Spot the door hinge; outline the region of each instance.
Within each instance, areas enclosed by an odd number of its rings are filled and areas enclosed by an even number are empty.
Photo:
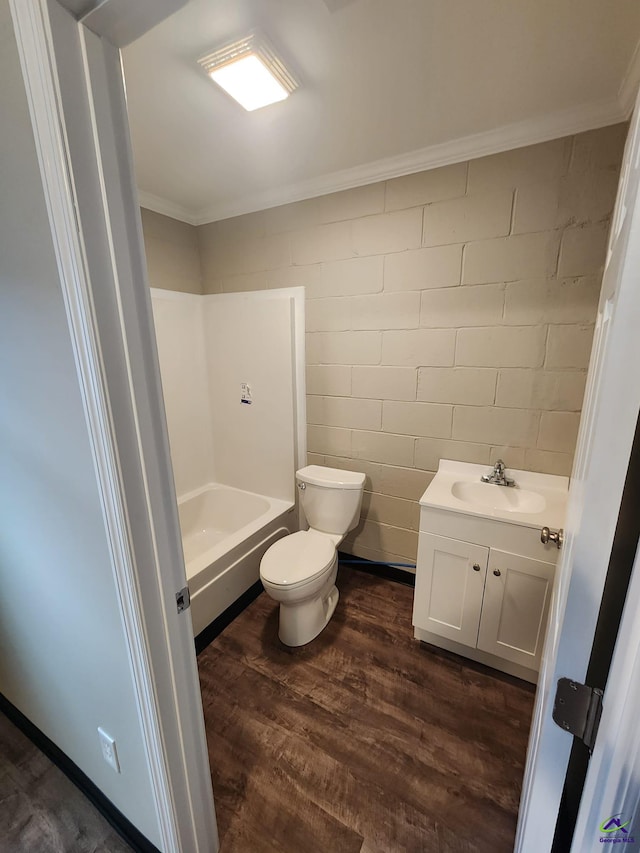
[[[176,594],[177,611],[179,614],[190,607],[190,594],[188,586],[186,586],[178,592]]]
[[[598,688],[593,688],[566,678],[560,678],[558,681],[552,716],[557,725],[584,742],[588,749],[592,752],[597,733],[603,706],[603,691]]]

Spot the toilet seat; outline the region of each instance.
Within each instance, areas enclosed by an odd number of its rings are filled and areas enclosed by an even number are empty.
[[[336,555],[336,549],[330,538],[316,531],[310,530],[296,532],[279,540],[270,547],[264,555],[260,564],[260,578],[270,584],[290,589],[305,585],[332,568]]]

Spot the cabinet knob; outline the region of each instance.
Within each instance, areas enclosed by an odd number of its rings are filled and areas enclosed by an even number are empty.
[[[501,571],[498,569],[494,569],[493,572],[494,576],[499,577],[501,576]]]
[[[473,566],[473,570],[477,572],[479,572],[481,569],[480,565],[478,563],[474,563]]]

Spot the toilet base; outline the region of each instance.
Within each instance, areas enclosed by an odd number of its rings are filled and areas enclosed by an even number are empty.
[[[335,610],[339,597],[339,591],[333,582],[325,595],[315,597],[303,602],[290,604],[281,601],[279,611],[279,637],[282,643],[291,647],[297,647],[305,645],[317,637],[327,625]]]

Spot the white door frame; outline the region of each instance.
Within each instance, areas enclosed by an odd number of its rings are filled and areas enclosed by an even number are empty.
[[[621,180],[612,223],[586,392],[571,483],[567,513],[565,545],[558,567],[558,586],[548,628],[527,757],[515,850],[519,853],[543,853],[551,848],[573,738],[553,723],[552,714],[556,683],[562,676],[584,683],[591,653],[640,406],[640,382],[632,375],[640,363],[640,292],[638,273],[640,266],[640,198],[638,194],[640,147],[640,109],[636,108],[624,154]],[[605,705],[623,699],[608,685]]]
[[[114,45],[77,22],[54,0],[10,0],[44,191],[108,539],[155,805],[163,853],[211,853],[219,848],[190,612],[177,613],[175,595],[186,583],[137,198],[133,172],[119,53]]]
[[[575,853],[601,848],[599,827],[612,815],[621,814],[633,819],[628,831],[635,839],[636,843],[628,847],[637,851],[640,838],[640,728],[638,724],[638,709],[640,705],[640,583],[640,549],[636,555],[605,694],[604,708],[593,754],[590,760],[571,849]]]

